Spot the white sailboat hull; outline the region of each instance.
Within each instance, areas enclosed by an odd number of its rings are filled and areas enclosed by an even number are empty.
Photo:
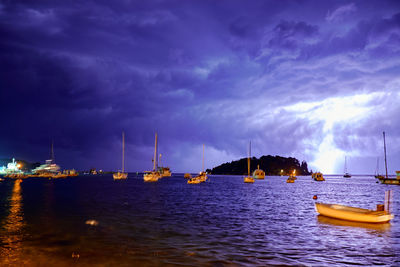
[[[244,178],[244,182],[247,183],[254,183],[255,181],[253,177],[249,176],[245,177]]]
[[[191,178],[186,182],[189,184],[198,184],[203,182],[207,182],[206,181],[208,178],[205,172],[201,172],[198,176]]]
[[[146,182],[157,182],[161,177],[161,176],[159,172],[147,172],[149,173],[145,173],[143,177],[145,183]]]
[[[127,179],[127,175],[129,174],[125,173],[117,172],[118,173],[114,173],[113,176],[114,180],[121,179]]]

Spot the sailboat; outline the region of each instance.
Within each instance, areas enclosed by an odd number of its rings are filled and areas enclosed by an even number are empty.
[[[202,165],[202,170],[199,174],[199,175],[189,179],[187,182],[189,184],[198,184],[204,182],[208,179],[206,172],[204,170],[204,153],[205,147],[203,143],[203,148]]]
[[[253,177],[256,179],[264,179],[265,177],[265,172],[261,169],[260,169],[259,165],[257,165],[257,169],[253,172]]]
[[[253,183],[255,182],[254,178],[250,176],[250,165],[251,149],[251,142],[250,140],[249,147],[249,154],[247,160],[248,169],[248,173],[246,177],[244,177],[244,182],[247,183]]]
[[[159,157],[159,164],[162,166],[158,168],[158,169],[160,173],[161,177],[171,177],[171,172],[169,167],[163,167],[161,163],[161,159],[162,155],[160,152]]]
[[[126,179],[128,174],[124,172],[124,156],[125,140],[125,136],[123,131],[122,133],[122,172],[118,171],[117,173],[113,173],[113,179],[115,180]]]
[[[351,176],[347,171],[347,157],[345,157],[344,172],[344,173],[343,177],[348,178],[352,177]]]
[[[50,159],[46,160],[45,164],[43,164],[36,168],[32,170],[32,173],[37,177],[42,177],[51,178],[57,174],[58,174],[60,170],[60,166],[55,163],[54,150],[54,146],[53,141],[52,139],[51,146]],[[58,177],[53,177],[56,178]]]
[[[386,176],[385,177],[380,179],[381,183],[384,184],[391,184],[400,185],[400,171],[396,171],[397,177],[395,178],[389,178],[388,175],[387,165],[386,150],[385,133],[386,132],[383,132],[384,146],[385,165]]]
[[[153,170],[151,171],[146,171],[143,176],[144,182],[157,182],[161,177],[161,175],[159,171],[158,172],[157,151],[157,144],[158,146],[157,139],[157,132],[155,135],[155,148],[153,162]]]

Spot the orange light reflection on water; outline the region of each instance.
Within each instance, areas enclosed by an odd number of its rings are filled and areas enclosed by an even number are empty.
[[[21,182],[23,180],[19,179],[15,180],[10,200],[10,207],[9,214],[6,218],[2,223],[0,239],[2,244],[0,248],[0,256],[1,260],[0,263],[5,264],[14,264],[20,261],[22,248],[21,244],[23,236],[22,235],[22,228],[24,225],[23,216],[22,205]]]

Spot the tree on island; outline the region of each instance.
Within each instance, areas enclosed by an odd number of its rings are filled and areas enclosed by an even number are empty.
[[[269,155],[267,156],[263,156],[259,158],[253,157],[251,159],[251,172],[258,168],[256,167],[259,165],[261,169],[265,171],[266,175],[288,175],[292,173],[296,169],[296,174],[301,175],[310,175],[306,161],[299,162],[296,158],[289,157],[287,158],[279,156],[273,156]],[[239,175],[245,175],[247,172],[247,158],[242,158],[242,159],[228,163],[224,163],[210,170],[212,174]]]

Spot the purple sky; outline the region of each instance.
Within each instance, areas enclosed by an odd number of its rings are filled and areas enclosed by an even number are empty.
[[[121,131],[126,132],[126,165],[128,171],[151,170],[155,131],[159,136],[159,148],[163,163],[170,166],[173,172],[201,171],[202,143],[206,148],[206,169],[247,155],[247,143],[252,140],[252,156],[271,155],[291,156],[308,162],[311,169],[331,173],[342,173],[346,155],[349,173],[374,173],[378,156],[383,170],[383,148],[382,131],[386,130],[389,172],[400,169],[400,1],[206,1],[0,1],[0,109],[1,113],[0,158],[13,157],[42,162],[49,157],[50,141],[54,139],[56,162],[64,168],[118,170],[121,164]]]

